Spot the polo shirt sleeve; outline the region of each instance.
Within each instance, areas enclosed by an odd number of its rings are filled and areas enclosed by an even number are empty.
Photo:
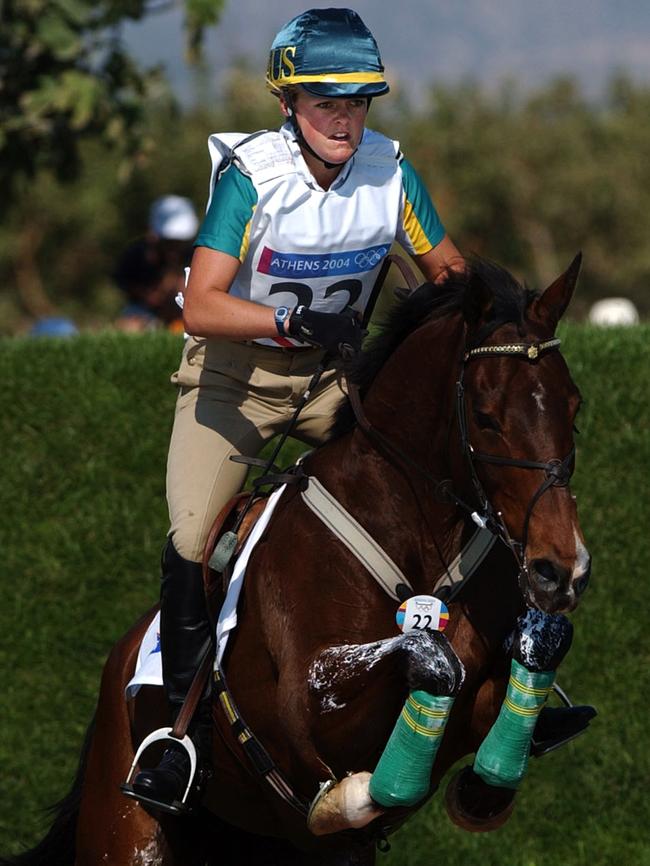
[[[194,246],[203,246],[229,254],[243,262],[248,252],[250,227],[252,218],[257,202],[257,194],[251,179],[240,172],[237,167],[231,164],[219,179],[214,189],[209,208],[203,220]]]
[[[407,159],[402,158],[400,165],[402,173],[403,192],[402,213],[397,233],[396,240],[410,254],[421,255],[427,253],[441,241],[445,235],[445,229],[427,190],[417,172]]]

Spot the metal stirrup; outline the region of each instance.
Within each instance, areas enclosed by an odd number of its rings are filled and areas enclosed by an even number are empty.
[[[172,736],[173,727],[164,727],[153,731],[143,740],[137,750],[128,774],[122,788],[123,790],[126,786],[130,787],[134,772],[141,756],[148,747],[154,743],[168,740],[183,747],[186,751],[188,755],[190,763],[190,773],[189,780],[180,803],[184,807],[192,787],[197,767],[197,758],[196,749],[190,737],[186,734],[182,739]],[[137,797],[137,792],[133,792],[133,796]],[[129,790],[124,793],[131,793]]]

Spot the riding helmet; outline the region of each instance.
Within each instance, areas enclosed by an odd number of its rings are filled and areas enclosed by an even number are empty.
[[[276,35],[271,48],[266,79],[267,86],[276,94],[288,87],[300,85],[311,94],[323,97],[378,96],[387,93],[390,89],[384,78],[384,68],[375,39],[358,14],[352,10],[341,8],[310,9],[289,21]]]

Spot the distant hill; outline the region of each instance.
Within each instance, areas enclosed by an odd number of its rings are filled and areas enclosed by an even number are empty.
[[[417,102],[418,92],[435,81],[451,82],[471,77],[491,87],[508,76],[527,89],[565,72],[578,77],[587,95],[596,96],[614,71],[624,69],[637,80],[650,80],[650,4],[632,0],[450,0],[407,0],[401,3],[367,0],[344,2],[334,1],[315,5],[350,6],[360,13],[375,35],[393,83],[411,93]],[[310,5],[302,0],[262,3],[257,0],[228,0],[221,24],[210,32],[205,46],[216,89],[223,74],[236,59],[244,58],[263,75],[267,48],[281,25]],[[152,14],[142,23],[124,28],[125,38],[142,64],[163,63],[178,94],[187,98],[191,92],[191,78],[183,59],[182,14],[177,9],[163,14]]]

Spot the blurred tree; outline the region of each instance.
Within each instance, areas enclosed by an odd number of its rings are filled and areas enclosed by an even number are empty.
[[[646,288],[650,275],[650,165],[644,156],[650,146],[650,89],[623,76],[616,77],[598,102],[586,102],[574,80],[560,77],[534,92],[521,92],[513,82],[505,82],[497,92],[487,91],[474,82],[433,89],[424,108],[405,117],[400,137],[406,152],[422,173],[450,232],[464,250],[490,256],[539,288],[549,283],[581,248],[585,255],[580,290],[571,311],[582,316],[595,298],[620,294],[632,299],[645,316],[650,310]]]
[[[98,328],[112,321],[125,301],[110,278],[118,254],[147,228],[149,206],[156,197],[170,192],[190,197],[201,214],[206,206],[210,168],[207,139],[211,131],[237,129],[244,131],[279,125],[280,117],[277,100],[245,68],[235,71],[209,107],[196,106],[182,112],[176,104],[150,99],[141,121],[153,145],[146,155],[135,162],[127,179],[115,183],[121,158],[90,135],[79,144],[80,177],[63,181],[40,169],[0,222],[0,335],[25,331],[36,317],[57,313],[70,316],[83,328]]]
[[[155,72],[142,72],[120,43],[118,25],[126,19],[140,19],[150,11],[175,5],[157,0],[3,0],[1,8],[0,59],[0,182],[6,207],[23,188],[22,183],[40,168],[51,169],[59,179],[70,179],[79,173],[79,142],[84,137],[97,136],[128,161],[146,149],[149,142],[142,124],[143,110],[152,87],[160,80]],[[184,0],[189,57],[197,56],[204,27],[218,20],[224,0]]]
[[[55,190],[49,175],[66,184],[78,177],[82,168],[81,147],[83,141],[101,142],[111,154],[109,158],[114,175],[126,177],[154,145],[145,120],[145,109],[154,94],[163,94],[163,82],[158,70],[142,71],[120,42],[119,24],[176,5],[166,0],[3,0],[0,11],[0,183],[3,193],[0,206],[6,216],[9,208],[27,218],[15,230],[9,250],[12,279],[24,311],[35,318],[54,312],[42,278],[43,245],[63,209],[73,212],[66,224],[69,228],[82,219],[87,196],[77,203],[45,200],[36,192],[40,207],[26,211],[24,204],[29,201],[35,187],[66,199],[63,189]],[[188,58],[198,60],[203,28],[217,22],[225,0],[184,0]]]

